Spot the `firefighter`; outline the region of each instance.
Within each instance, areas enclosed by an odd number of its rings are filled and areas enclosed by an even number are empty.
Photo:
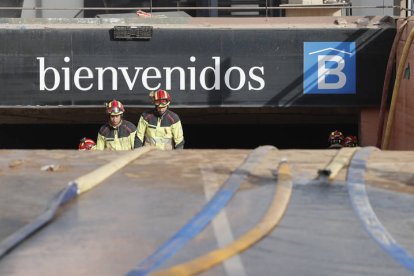
[[[358,145],[357,137],[355,136],[350,135],[350,136],[345,137],[343,142],[343,146],[346,147],[357,147]]]
[[[106,104],[106,112],[109,116],[108,122],[101,127],[97,137],[97,141],[96,150],[130,150],[134,149],[134,145],[136,137],[136,129],[135,125],[128,121],[123,119],[123,114],[125,111],[123,104],[119,101],[113,100]]]
[[[80,151],[91,150],[95,150],[96,148],[96,144],[94,140],[85,137],[80,140],[80,142],[78,148]]]
[[[328,141],[330,144],[329,149],[338,149],[343,147],[342,145],[344,138],[344,137],[343,133],[337,130],[336,130],[332,132],[331,132],[329,136]]]
[[[136,140],[135,147],[148,146],[154,146],[159,149],[163,150],[178,149],[184,149],[184,140],[183,131],[180,119],[178,115],[170,110],[168,109],[171,102],[171,97],[168,92],[160,89],[160,90],[149,93],[155,107],[151,110],[143,112],[139,120],[137,127],[137,136],[138,140]]]

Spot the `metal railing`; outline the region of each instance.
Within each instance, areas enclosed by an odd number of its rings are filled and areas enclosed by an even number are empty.
[[[163,11],[260,11],[264,11],[263,15],[267,17],[270,11],[303,10],[312,10],[317,9],[319,10],[336,8],[348,11],[351,11],[355,9],[394,9],[407,12],[407,16],[413,16],[414,10],[396,5],[370,5],[354,6],[350,3],[337,3],[335,4],[305,5],[295,5],[267,6],[254,6],[250,5],[246,6],[241,5],[236,7],[229,6],[229,7],[210,6],[200,7],[174,6],[164,7],[143,6],[133,7],[55,7],[40,7],[36,6],[30,7],[0,7],[0,11],[4,10],[25,11],[77,11],[76,17],[81,13],[85,11],[136,11],[140,10],[152,13],[152,12]],[[347,12],[350,16],[353,12]]]

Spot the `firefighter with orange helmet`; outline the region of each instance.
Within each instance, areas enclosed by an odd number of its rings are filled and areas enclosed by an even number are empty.
[[[99,150],[130,150],[134,149],[134,145],[136,137],[136,129],[135,125],[128,121],[123,119],[123,113],[126,111],[121,101],[113,100],[105,104],[106,108],[106,113],[108,114],[109,118],[108,122],[101,127],[98,133],[96,149]]]
[[[96,144],[94,140],[85,137],[80,140],[80,142],[78,148],[80,151],[91,150],[95,150],[96,148]]]
[[[154,146],[159,149],[163,150],[174,149],[183,149],[184,145],[184,138],[182,126],[179,116],[175,113],[168,109],[171,102],[171,96],[167,91],[160,89],[149,94],[154,104],[155,108],[151,110],[143,112],[138,123],[136,135],[138,139],[135,143],[135,148],[148,145],[149,146]]]
[[[331,132],[328,138],[328,141],[330,145],[329,148],[332,149],[336,149],[344,147],[342,145],[344,138],[344,137],[343,133],[337,130],[336,130],[332,132]]]
[[[343,142],[343,146],[346,147],[357,147],[358,145],[357,137],[355,136],[350,135],[350,136],[345,137]]]

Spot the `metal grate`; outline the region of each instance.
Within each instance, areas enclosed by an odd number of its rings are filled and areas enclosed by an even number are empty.
[[[129,26],[114,26],[113,33],[115,41],[116,40],[147,40],[152,38],[153,31],[153,27],[151,26],[135,26],[137,27]]]

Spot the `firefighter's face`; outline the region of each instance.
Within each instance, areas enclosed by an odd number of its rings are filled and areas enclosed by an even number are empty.
[[[168,107],[169,106],[160,107],[162,106],[156,106],[156,108],[159,114],[164,114]]]
[[[110,115],[110,124],[113,126],[117,126],[121,121],[121,115]]]

